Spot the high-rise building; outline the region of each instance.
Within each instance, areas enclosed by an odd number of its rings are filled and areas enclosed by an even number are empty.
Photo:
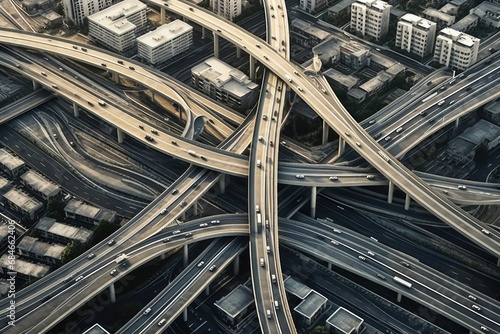
[[[434,61],[444,65],[453,69],[464,70],[474,64],[477,60],[478,51],[479,49],[480,39],[464,33],[448,28],[444,28],[439,33],[436,39],[436,42],[434,54]]]
[[[258,97],[259,86],[250,80],[247,75],[216,58],[212,57],[197,65],[191,69],[193,87],[205,93],[214,99],[223,103],[235,109],[241,110],[245,110],[253,106]]]
[[[388,31],[389,26],[390,12],[391,5],[383,1],[377,0],[356,0],[351,6],[351,15],[350,28],[355,31],[362,34],[362,35],[371,37],[378,41],[383,38],[384,38]]]
[[[83,25],[84,19],[85,18],[103,9],[108,7],[112,5],[112,0],[62,0],[65,16],[76,25]]]
[[[412,14],[405,14],[399,21],[397,25],[397,29],[395,46],[413,54],[423,57],[432,53],[434,44],[437,24],[436,23]]]
[[[89,36],[96,41],[113,51],[127,55],[135,51],[136,43],[136,37],[144,32],[147,27],[147,6],[138,0],[125,0],[106,9],[89,16]]]
[[[310,13],[315,13],[323,9],[328,5],[328,1],[326,0],[300,0],[299,7],[303,10]]]
[[[210,0],[211,6],[214,13],[231,21],[237,16],[241,14],[242,8],[242,0]]]
[[[188,24],[180,20],[176,20],[168,24],[163,25],[152,31],[137,38],[138,50],[138,56],[146,62],[152,65],[157,65],[189,49],[192,44],[192,34],[193,28]]]

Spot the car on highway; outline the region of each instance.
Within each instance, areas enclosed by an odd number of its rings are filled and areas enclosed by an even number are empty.
[[[158,135],[158,131],[154,129],[151,129],[151,133],[156,134],[154,135]]]
[[[174,230],[172,233],[173,235],[181,233],[181,231],[179,230]]]
[[[438,106],[440,106],[444,104],[445,102],[445,100],[442,100],[438,102]]]
[[[168,238],[163,239],[164,244],[165,243],[171,240],[169,239],[171,238],[166,237]]]
[[[199,224],[199,227],[207,227],[208,225],[208,223],[203,223]]]
[[[456,187],[460,190],[467,190],[467,187],[463,185],[459,185]]]
[[[96,254],[92,253],[88,255],[87,258],[90,259],[94,258],[96,256],[94,255]]]
[[[356,146],[361,147],[361,144],[359,142],[355,142]]]
[[[179,192],[177,191],[179,190],[175,189],[170,193],[173,195],[177,194]]]
[[[486,229],[482,229],[482,233],[487,234],[485,235],[490,235],[490,231]]]
[[[167,211],[167,209],[165,208],[161,210],[160,214],[162,215],[166,213]]]
[[[489,329],[487,327],[483,326],[480,327],[483,332],[489,332]]]
[[[220,222],[220,220],[213,220],[212,219],[211,224],[219,224]]]
[[[373,124],[376,123],[376,119],[373,119],[369,121],[369,124]]]
[[[468,298],[471,300],[475,301],[477,298],[476,297],[472,295],[468,295]]]
[[[75,280],[75,282],[77,282],[83,279],[84,277],[85,276],[82,275],[78,276]]]
[[[109,273],[113,276],[115,276],[117,273],[117,269],[114,269]]]
[[[480,311],[482,309],[480,307],[474,304],[470,307],[473,309],[477,311]]]
[[[298,179],[304,179],[305,177],[305,176],[301,174],[297,174],[296,177]]]
[[[158,322],[158,326],[162,326],[166,323],[166,319],[163,319]]]
[[[331,176],[330,175],[329,180],[333,181],[337,181],[338,179],[338,177],[336,176]]]
[[[260,266],[263,267],[264,267],[265,263],[264,258],[260,258]]]
[[[212,265],[209,269],[210,272],[212,272],[218,267],[215,265],[216,264]]]
[[[392,137],[388,136],[383,139],[387,142],[391,140],[391,138]]]
[[[375,175],[368,175],[365,177],[369,180],[371,180],[375,179]]]
[[[198,268],[200,268],[206,263],[204,261],[200,261],[197,265]]]
[[[276,276],[277,275],[273,274],[272,273],[271,278],[272,283],[276,283]]]
[[[426,111],[422,111],[418,114],[421,116],[422,116],[422,117],[427,115]]]
[[[108,241],[108,244],[107,242],[108,246],[111,246],[115,244],[117,242],[113,239],[109,240],[111,241]]]
[[[148,307],[143,313],[143,315],[147,315],[151,310],[152,309]]]

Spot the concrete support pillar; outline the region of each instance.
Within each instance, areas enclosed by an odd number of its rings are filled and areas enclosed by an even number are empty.
[[[234,259],[233,264],[233,273],[235,276],[239,274],[239,268],[240,260],[239,255]]]
[[[228,177],[224,174],[222,174],[219,180],[219,186],[221,194],[223,194],[225,193],[226,183],[226,177]]]
[[[332,270],[332,263],[329,262],[328,265],[328,270]]]
[[[161,7],[160,9],[161,19],[161,23],[162,25],[165,24],[166,18],[166,11],[164,7]]]
[[[75,117],[79,117],[80,113],[79,110],[80,112],[79,106],[75,103],[73,103],[74,118]]]
[[[327,123],[323,120],[322,138],[322,144],[326,144],[328,141],[329,131],[329,127]]]
[[[179,105],[178,109],[179,113],[179,121],[182,122],[182,109]]]
[[[497,261],[497,266],[500,267],[500,258],[498,258]]]
[[[124,135],[122,129],[117,128],[117,137],[118,143],[123,143]]]
[[[206,29],[203,25],[202,28],[202,34],[201,38],[204,39],[206,38]]]
[[[198,213],[198,201],[195,201],[193,204],[193,214],[195,217]]]
[[[402,299],[402,296],[399,292],[397,295],[397,302],[400,303]]]
[[[388,193],[388,203],[392,203],[393,199],[394,186],[393,182],[389,180]]]
[[[339,137],[338,143],[339,142],[338,152],[338,156],[341,156],[345,151],[345,140],[343,138]]]
[[[111,72],[112,81],[116,84],[117,84],[121,83],[119,81],[119,74],[116,72]]]
[[[41,86],[38,82],[33,80],[33,90],[36,90],[40,88]]]
[[[181,220],[184,221],[186,221],[186,212],[183,212],[181,216]]]
[[[253,56],[251,54],[249,57],[249,74],[250,80],[254,81],[256,76],[255,75],[255,70],[256,72],[255,65],[255,60]]]
[[[188,246],[186,243],[183,247],[183,266],[186,267],[187,267],[188,263]]]
[[[209,286],[208,284],[205,289],[205,295],[208,296],[210,295],[210,291]]]
[[[236,55],[239,60],[241,57],[241,48],[237,46],[236,49]]]
[[[164,260],[166,257],[165,253],[162,253],[159,258],[161,259],[159,260]]]
[[[409,210],[410,206],[410,203],[411,199],[409,195],[407,193],[406,195],[404,209],[407,210]]]
[[[186,307],[183,311],[183,321],[186,322],[188,321],[188,312]]]
[[[155,95],[154,91],[150,91],[151,95],[151,101],[154,102],[155,102]]]
[[[188,22],[188,17],[183,17],[183,22],[187,22],[186,23]]]
[[[461,118],[457,118],[455,121],[455,125],[454,123],[455,129],[458,128],[459,123],[460,119]]]
[[[316,204],[317,192],[317,188],[318,187],[314,186],[312,187],[311,188],[311,203],[310,214],[311,218],[315,218],[316,212]]]
[[[117,302],[116,301],[116,297],[114,283],[112,283],[109,287],[110,297],[110,301],[113,303]]]
[[[219,58],[219,37],[218,35],[214,33],[213,35],[214,39],[214,56],[215,58]]]

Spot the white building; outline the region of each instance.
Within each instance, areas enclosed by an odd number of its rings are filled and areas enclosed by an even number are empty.
[[[327,0],[300,0],[299,7],[303,10],[310,13],[315,13],[325,8],[328,4]]]
[[[250,80],[247,75],[216,58],[213,57],[206,60],[202,63],[195,66],[191,69],[193,87],[203,92],[214,99],[223,103],[235,109],[241,110],[245,110],[253,106],[257,99],[258,95],[259,86]]]
[[[85,18],[103,9],[108,7],[112,5],[112,0],[62,0],[65,16],[76,25],[83,25],[84,19]]]
[[[454,69],[465,70],[476,62],[479,48],[480,41],[479,39],[464,33],[448,28],[444,28],[439,33],[436,39],[436,42],[434,54],[434,61]]]
[[[143,34],[147,27],[147,6],[138,0],[125,0],[104,10],[89,16],[89,35],[90,37],[111,50],[119,53],[128,54],[132,53],[135,49],[137,36]]]
[[[192,44],[192,34],[193,28],[188,24],[180,20],[176,20],[168,24],[163,25],[152,31],[137,38],[138,52],[138,56],[146,62],[153,65],[159,64],[189,49]]]
[[[422,18],[412,14],[405,14],[400,20],[397,25],[396,41],[395,46],[404,50],[422,57],[432,53],[434,44],[437,24],[436,23]]]
[[[383,38],[384,38],[388,31],[391,5],[383,1],[377,0],[358,0],[351,5],[351,14],[350,29],[362,34],[364,36],[369,36],[378,41]]]
[[[231,21],[237,16],[241,14],[242,8],[242,0],[210,0],[211,7],[214,13]]]

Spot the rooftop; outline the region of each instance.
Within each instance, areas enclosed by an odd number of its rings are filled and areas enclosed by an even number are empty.
[[[192,26],[178,19],[174,21],[167,24],[162,25],[155,30],[145,34],[137,38],[138,42],[146,45],[152,49],[188,32],[192,32],[193,28]]]
[[[334,5],[328,8],[328,11],[333,13],[337,13],[344,10],[352,5],[356,0],[342,0],[340,1]]]
[[[0,257],[0,267],[5,268],[9,270],[14,270],[16,272],[29,276],[37,278],[43,277],[49,272],[50,268],[49,266],[42,264],[35,264],[22,259],[17,256],[14,264],[14,268],[12,269],[11,268],[10,260],[8,258],[8,254],[5,254]]]
[[[70,213],[83,217],[85,217],[91,220],[98,221],[104,220],[113,221],[115,216],[115,212],[92,206],[76,199],[71,199],[67,204],[64,209],[64,211]]]
[[[331,79],[332,80],[338,82],[343,86],[350,88],[354,87],[358,82],[357,78],[351,75],[346,75],[336,70],[332,69],[328,69],[327,71],[323,72],[324,76]]]
[[[36,226],[37,229],[69,239],[81,241],[83,243],[87,243],[92,236],[93,232],[87,229],[80,227],[75,227],[58,222],[54,219],[49,217],[44,217],[39,220]]]
[[[238,97],[243,97],[251,91],[257,89],[258,85],[250,80],[248,76],[241,71],[214,57],[212,57],[193,67],[190,71],[195,75],[200,76],[208,80],[215,86],[223,89]]]
[[[0,296],[2,296],[7,294],[10,288],[10,283],[8,283],[6,279],[0,279]]]
[[[118,35],[120,35],[130,31],[136,28],[136,25],[126,20],[127,17],[143,10],[147,10],[147,6],[138,0],[123,0],[123,1],[88,16],[89,21],[93,22],[101,26],[105,27],[109,30]]]
[[[496,114],[500,114],[500,100],[495,100],[489,103],[484,106],[484,110],[488,111],[489,113]]]
[[[364,320],[353,313],[342,307],[340,307],[327,319],[327,323],[332,327],[336,328],[344,333],[349,334],[360,327],[363,324]]]
[[[44,194],[45,196],[50,197],[56,196],[61,190],[59,186],[33,170],[29,170],[20,177],[26,184],[30,186],[34,189]]]
[[[434,8],[426,8],[422,13],[425,15],[435,18],[448,23],[448,24],[452,24],[454,22],[455,18],[454,16],[440,11]]]
[[[41,256],[49,257],[61,260],[61,254],[66,247],[58,244],[51,244],[44,242],[40,241],[36,238],[28,236],[24,236],[18,244],[17,248],[26,252],[34,253],[35,254]]]
[[[384,1],[378,0],[358,0],[355,2],[365,4],[366,6],[375,8],[381,10],[385,9],[386,8],[391,7],[391,5]]]
[[[452,29],[462,32],[469,28],[472,25],[479,20],[479,17],[473,14],[468,14],[463,18],[449,27]]]
[[[295,280],[290,276],[284,280],[285,290],[289,293],[294,295],[303,300],[304,299],[306,298],[308,294],[312,291],[312,289],[304,284],[299,282]]]
[[[253,291],[246,286],[240,284],[237,288],[231,291],[230,293],[214,303],[215,306],[232,318],[235,318],[238,314],[244,310],[249,306],[254,303]]]
[[[361,100],[365,98],[366,96],[366,92],[358,88],[354,88],[348,91],[347,95],[355,99],[356,100]]]
[[[431,27],[436,25],[436,23],[420,17],[416,15],[409,13],[401,17],[400,21],[405,21],[410,23],[413,25],[425,30],[429,30]]]
[[[370,56],[371,61],[382,66],[383,67],[388,68],[392,66],[397,63],[395,61],[380,55],[375,53],[372,53]]]
[[[391,80],[394,77],[384,71],[380,71],[376,76],[359,86],[359,88],[363,90],[369,94],[385,84],[386,82]]]
[[[444,28],[439,32],[439,36],[445,36],[451,39],[456,42],[466,46],[471,47],[475,44],[476,41],[479,42],[479,39],[470,35],[464,33],[450,28]]]
[[[327,301],[327,298],[323,296],[317,292],[312,290],[307,296],[300,304],[296,306],[294,310],[303,316],[310,319],[318,312]]]
[[[446,4],[438,10],[440,11],[451,15],[455,15],[456,14],[458,10],[458,6],[454,4],[450,3]]]
[[[390,14],[395,17],[400,18],[406,14],[406,12],[393,6],[392,6],[390,10]]]
[[[17,157],[13,155],[5,149],[1,148],[3,149],[0,149],[0,163],[10,170],[13,170],[17,168],[21,167],[25,165],[24,161]]]
[[[301,20],[299,19],[294,19],[292,22],[292,26],[298,30],[300,30],[307,34],[315,37],[320,40],[324,40],[331,36],[332,35],[328,32],[313,26],[309,23]]]
[[[0,191],[4,189],[5,188],[10,184],[10,180],[5,178],[1,176],[0,177]]]
[[[32,197],[20,190],[15,188],[12,188],[3,195],[3,197],[18,207],[27,212],[34,212],[38,210],[43,207],[43,203]]]
[[[472,13],[482,18],[486,16],[487,16],[488,19],[498,21],[500,18],[500,4],[488,1],[483,2],[477,6],[471,9],[470,13]]]
[[[470,127],[464,130],[458,137],[463,139],[476,145],[478,145],[484,141],[491,142],[500,137],[500,127],[494,124],[483,119],[480,119],[477,123]]]
[[[1,224],[0,222],[0,240],[3,240],[9,233],[8,226],[7,224],[2,222]]]

